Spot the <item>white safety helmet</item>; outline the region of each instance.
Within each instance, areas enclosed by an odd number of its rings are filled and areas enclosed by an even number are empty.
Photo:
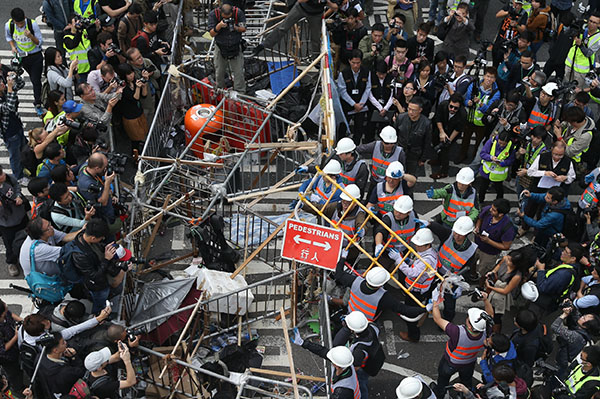
[[[473,170],[469,167],[465,167],[461,169],[460,170],[456,176],[456,180],[458,183],[465,184],[471,184],[474,180],[475,178]]]
[[[401,162],[397,161],[394,161],[389,164],[386,170],[386,177],[397,178],[402,178],[404,174],[404,167]]]
[[[474,330],[479,331],[484,331],[486,327],[486,319],[482,318],[481,315],[486,312],[484,310],[477,308],[472,308],[468,309],[468,315],[469,321]]]
[[[382,267],[375,266],[367,273],[366,278],[367,283],[372,287],[380,287],[389,281],[390,277],[389,272]]]
[[[420,228],[411,239],[411,242],[416,245],[420,246],[428,244],[431,244],[434,240],[432,232],[429,228]]]
[[[368,325],[368,321],[366,317],[362,312],[358,311],[354,311],[350,313],[345,317],[345,323],[349,329],[356,333],[361,333],[366,329]]]
[[[352,365],[354,361],[354,358],[350,349],[345,346],[336,346],[328,351],[326,356],[333,364],[339,367],[346,368]]]
[[[339,140],[335,149],[336,153],[338,154],[349,153],[355,150],[356,149],[356,145],[352,139],[348,137],[346,137]]]
[[[397,399],[412,399],[418,397],[421,393],[423,388],[422,386],[422,382],[418,379],[414,377],[405,377],[400,383],[397,387],[396,390]]]
[[[351,184],[343,188],[351,195],[349,196],[344,192],[341,193],[340,197],[342,200],[351,201],[354,199],[360,199],[361,194],[360,189],[357,185],[353,184]]]
[[[553,96],[553,92],[558,89],[558,85],[556,83],[552,82],[546,84],[542,87],[542,91],[543,91],[550,96]]]
[[[535,283],[536,282],[530,281],[526,281],[521,287],[521,293],[524,298],[530,301],[534,302],[538,299],[539,295],[539,292]]]
[[[381,130],[380,135],[381,138],[384,143],[392,144],[397,142],[397,135],[396,130],[394,127],[390,126],[386,126]]]
[[[474,224],[472,220],[467,216],[461,216],[454,222],[452,230],[456,233],[460,235],[466,236],[474,230]]]
[[[413,209],[413,200],[407,195],[402,195],[401,197],[396,200],[393,206],[393,209],[398,212],[403,213],[408,213],[412,211]]]
[[[334,159],[331,159],[325,166],[322,171],[326,174],[332,175],[336,175],[341,174],[342,170],[340,162]]]

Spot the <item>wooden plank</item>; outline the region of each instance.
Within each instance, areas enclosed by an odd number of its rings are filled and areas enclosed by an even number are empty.
[[[280,307],[280,312],[284,337],[289,364],[293,387],[294,391],[294,395],[295,399],[299,399],[298,385],[292,353],[287,326],[287,321],[285,315],[284,307]]]
[[[252,198],[259,197],[263,197],[267,195],[279,192],[291,190],[299,188],[303,183],[298,183],[289,186],[273,188],[263,191],[256,192],[254,193],[246,194],[231,198],[228,198],[228,202],[240,201]]]
[[[277,376],[284,377],[290,377],[291,373],[273,370],[260,368],[249,368],[250,371],[254,373],[261,374]],[[305,375],[297,375],[297,379],[318,382],[326,382],[326,379],[322,377],[311,376]]]

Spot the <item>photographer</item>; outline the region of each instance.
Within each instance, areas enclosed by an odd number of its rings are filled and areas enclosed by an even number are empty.
[[[559,369],[558,377],[562,380],[568,375],[568,366],[576,357],[585,346],[594,342],[593,338],[598,336],[600,332],[600,316],[593,314],[587,314],[582,317],[574,307],[570,300],[566,299],[561,306],[562,312],[554,321],[550,327],[556,336],[556,340],[559,348],[556,357],[556,362]]]
[[[121,223],[120,219],[115,217],[111,187],[115,177],[115,173],[107,174],[108,160],[106,155],[97,152],[92,154],[88,159],[87,165],[81,168],[78,177],[78,191],[87,202],[93,204],[97,204],[96,215],[103,218],[110,224],[111,234],[115,233],[120,229]]]
[[[120,63],[125,62],[125,57],[121,55],[121,51],[115,43],[114,45],[112,36],[107,32],[102,32],[96,37],[97,45],[92,48],[87,52],[91,70],[99,70],[106,65],[110,65],[115,69]]]
[[[467,118],[466,111],[462,104],[462,96],[459,94],[454,94],[447,100],[439,103],[433,121],[437,129],[437,134],[433,133],[433,140],[434,148],[437,152],[440,168],[438,173],[434,173],[430,177],[437,180],[448,177],[449,161],[450,155],[453,151],[457,140],[463,131]]]
[[[5,37],[11,48],[12,54],[18,61],[18,68],[21,69],[21,76],[23,68],[27,72],[32,83],[34,95],[34,106],[38,116],[43,116],[43,110],[41,96],[42,84],[41,80],[43,63],[42,54],[42,35],[39,27],[36,21],[25,17],[24,11],[20,8],[13,8],[10,13],[11,17],[5,25]]]
[[[169,54],[171,50],[169,44],[160,40],[157,35],[156,31],[158,22],[158,14],[153,11],[147,11],[144,15],[144,20],[143,27],[131,41],[132,46],[138,49],[144,58],[150,59],[158,70],[161,70],[161,65],[166,63],[163,57]]]
[[[363,63],[365,68],[370,71],[375,67],[377,61],[385,59],[390,53],[390,47],[388,41],[384,38],[385,26],[381,23],[375,23],[371,30],[371,34],[365,36],[360,40],[358,48],[363,52]]]
[[[146,97],[153,97],[148,95],[149,91],[149,71],[143,70],[141,79],[136,79],[134,69],[128,64],[121,64],[118,70],[119,78],[125,82],[125,86],[122,93],[119,107],[122,118],[123,129],[131,141],[131,151],[134,156],[136,151],[141,154],[144,142],[149,130],[148,121],[141,103],[140,99]]]
[[[244,73],[244,57],[242,49],[242,35],[246,30],[245,24],[246,20],[244,12],[238,8],[234,7],[229,4],[223,4],[221,7],[214,10],[209,14],[208,26],[210,35],[214,38],[215,46],[214,62],[216,83],[219,88],[226,88],[225,83],[225,73],[228,68],[230,77],[233,74],[234,90],[243,94],[246,92],[246,85]]]
[[[67,347],[67,343],[60,333],[56,332],[50,334],[50,342],[45,344],[45,354],[40,360],[40,365],[34,388],[37,397],[49,398],[66,396],[77,380],[84,377],[85,369],[81,361],[76,355],[75,349]]]
[[[600,12],[595,11],[589,18],[587,27],[581,32],[574,32],[577,34],[574,38],[565,60],[565,78],[569,81],[576,80],[581,88],[586,86],[585,75],[593,70],[595,54],[600,50]]]
[[[565,380],[566,388],[568,392],[566,394],[555,396],[558,399],[564,399],[568,398],[583,399],[591,398],[600,388],[600,349],[597,345],[585,346],[576,358],[576,362],[572,364],[569,376]]]
[[[461,56],[469,57],[469,45],[471,35],[475,28],[470,19],[469,18],[469,7],[467,3],[460,3],[455,11],[451,9],[450,15],[445,18],[443,23],[438,29],[439,31],[443,27],[445,30],[445,36],[442,48],[447,54],[452,54],[454,58]]]
[[[455,383],[453,386],[454,390],[462,393],[464,399],[473,399],[477,397],[484,397],[488,399],[507,399],[528,398],[529,393],[526,382],[516,374],[515,370],[506,364],[498,364],[492,369],[491,374],[493,381],[485,385],[481,384],[477,385],[477,396],[461,383]]]
[[[155,99],[156,95],[160,90],[159,80],[161,76],[160,70],[155,67],[151,60],[144,58],[138,49],[132,46],[126,53],[128,59],[127,64],[131,66],[135,74],[135,79],[142,79],[146,75],[143,71],[147,71],[148,89],[148,95],[141,97],[140,102],[147,121],[152,121],[155,113]]]
[[[394,47],[393,54],[384,59],[388,66],[388,71],[393,79],[393,94],[401,90],[405,84],[413,75],[415,67],[406,56],[408,51],[407,44],[405,40],[397,40]]]
[[[13,244],[16,234],[25,228],[29,220],[27,213],[30,208],[29,202],[21,192],[21,188],[16,178],[12,175],[7,175],[0,166],[0,230],[5,248],[6,262],[8,265],[8,271],[11,276],[17,276],[20,272],[17,266],[18,260],[18,254],[14,252]]]
[[[590,314],[588,313],[599,314],[598,310],[600,309],[600,266],[596,265],[592,270],[590,275],[582,277],[579,289],[577,292],[576,297],[573,301],[573,306],[577,308],[577,310],[583,314]]]
[[[115,398],[119,397],[119,390],[130,388],[136,384],[136,373],[132,365],[130,352],[128,347],[122,341],[118,342],[119,351],[111,356],[110,348],[105,347],[99,351],[93,352],[87,355],[84,362],[86,368],[90,375],[87,382],[91,388],[90,390],[91,394],[103,398]],[[126,380],[114,379],[105,369],[107,365],[118,361],[123,360],[126,371]]]
[[[514,42],[515,44],[519,33],[519,28],[524,29],[527,22],[528,14],[523,8],[523,4],[524,0],[513,0],[511,4],[505,6],[496,13],[496,18],[503,18],[501,23],[492,48],[492,56],[493,64],[496,68],[503,60],[503,57],[506,52],[510,52]]]
[[[351,8],[347,13],[346,19],[336,28],[332,31],[332,47],[335,51],[334,64],[335,62],[335,71],[339,71],[347,68],[353,50],[358,48],[361,39],[367,35],[367,31],[359,17],[359,13],[355,8]]]
[[[98,70],[94,70],[89,73],[88,76],[87,82],[92,88],[96,93],[108,94],[112,94],[116,91],[120,84],[120,79],[115,79],[115,70],[109,63]]]
[[[554,94],[558,88],[557,83],[549,82],[544,85],[539,93],[539,97],[535,98],[535,102],[529,101],[525,103],[525,110],[529,115],[527,122],[527,128],[531,129],[539,125],[544,126],[545,130],[549,132],[552,128],[552,124],[558,116],[558,107],[556,103]],[[525,94],[529,97],[529,92]],[[532,94],[530,98],[534,98]],[[532,104],[532,108],[528,107]]]
[[[528,78],[539,68],[534,61],[533,55],[530,51],[526,50],[521,55],[519,63],[511,68],[507,80],[508,82],[506,88],[508,92],[516,88],[520,88],[520,86],[528,82]]]
[[[509,133],[506,131],[502,131],[494,138],[490,138],[483,147],[480,153],[482,160],[482,164],[479,170],[479,175],[476,181],[480,204],[484,202],[486,193],[490,183],[492,183],[496,193],[496,198],[503,198],[504,194],[503,182],[508,178],[509,167],[515,162],[515,150],[513,146],[513,142],[509,140]]]
[[[44,158],[41,163],[38,167],[36,177],[44,178],[48,179],[49,184],[52,183],[50,175],[51,171],[58,165],[66,165],[65,159],[65,153],[62,147],[58,142],[54,141],[47,145],[44,151]]]
[[[91,42],[88,35],[88,32],[82,20],[73,17],[70,24],[65,29],[64,42],[63,46],[67,53],[67,57],[71,60],[72,64],[77,59],[77,69],[78,81],[83,82],[87,81],[87,73],[91,70],[88,57],[88,53],[91,48]]]
[[[535,191],[536,187],[535,183],[536,179],[533,177],[528,175],[528,171],[541,154],[547,151],[547,149],[543,140],[547,137],[547,133],[543,126],[538,126],[533,129],[529,135],[531,138],[525,147],[522,146],[519,150],[516,155],[519,167],[516,173],[517,174],[516,185],[516,192],[520,195],[523,190]],[[528,213],[530,217],[533,214]]]
[[[453,94],[458,93],[464,96],[467,90],[467,88],[473,78],[471,75],[467,75],[465,72],[467,61],[467,57],[463,56],[454,57],[453,71],[449,81],[447,81],[438,99],[438,102],[442,102],[448,100]]]
[[[532,193],[528,190],[525,190],[521,193],[527,198],[527,202],[532,202],[545,205],[538,220],[535,220],[531,217],[525,215],[521,209],[517,209],[517,214],[523,221],[527,225],[536,228],[535,243],[543,247],[545,247],[549,239],[554,235],[563,231],[565,217],[564,212],[568,211],[571,206],[562,189],[558,187],[552,187],[545,193]],[[521,234],[521,230],[518,232]]]
[[[587,152],[591,143],[595,126],[594,121],[589,117],[585,113],[580,107],[570,107],[565,110],[562,116],[563,122],[567,122],[564,126],[556,122],[554,124],[554,134],[558,141],[563,141],[566,145],[565,155],[573,160],[577,174],[581,176],[587,167],[581,158],[583,153]]]
[[[45,52],[44,56],[45,62],[45,74],[47,78],[50,91],[58,91],[64,94],[66,100],[73,100],[73,93],[72,89],[73,85],[73,79],[76,73],[78,66],[78,60],[76,59],[70,63],[69,67],[67,68],[63,65],[64,61],[61,51],[54,47],[48,47]],[[54,115],[55,118],[58,115]]]
[[[23,129],[23,124],[19,115],[18,110],[19,102],[17,92],[25,86],[25,83],[21,77],[12,72],[4,74],[5,70],[2,65],[2,76],[0,76],[0,134],[8,151],[10,166],[14,177],[21,183],[27,183],[23,173],[23,166],[21,163],[21,149],[25,144],[26,141]]]
[[[561,22],[557,29],[557,33],[552,44],[549,49],[549,56],[543,69],[544,73],[549,77],[553,72],[559,81],[563,80],[565,73],[565,61],[573,41],[573,36],[576,36],[576,32],[572,31],[575,29],[571,26],[575,20],[575,17],[572,12],[569,12],[563,16]]]
[[[395,48],[395,43],[399,40],[408,40],[408,33],[404,30],[404,26],[406,21],[406,17],[401,14],[396,14],[391,18],[389,18],[389,29],[387,27],[384,38],[388,41],[390,45],[390,49]]]
[[[483,378],[483,382],[487,384],[494,382],[492,371],[499,363],[505,364],[514,370],[515,366],[514,364],[517,356],[515,346],[506,335],[495,331],[490,337],[485,340],[485,348],[479,363],[482,370]]]
[[[86,208],[84,199],[76,192],[70,191],[64,183],[55,183],[50,187],[49,194],[51,199],[55,201],[51,211],[51,217],[53,225],[60,231],[68,233],[78,230],[84,227],[89,220],[95,215],[95,208],[92,206]]]
[[[94,128],[102,133],[102,138],[105,139],[106,133],[111,121],[113,109],[121,99],[123,88],[119,88],[114,94],[110,94],[96,93],[92,87],[86,83],[81,83],[76,88],[75,93],[82,99],[83,103],[80,116],[88,122],[92,122],[97,126]]]

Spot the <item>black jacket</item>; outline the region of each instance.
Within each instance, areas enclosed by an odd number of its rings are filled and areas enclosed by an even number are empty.
[[[439,132],[439,129],[437,129],[437,123],[441,123],[447,135],[450,136],[454,130],[457,130],[459,133],[463,131],[466,124],[467,118],[467,114],[465,108],[461,104],[460,108],[454,116],[449,120],[449,112],[448,108],[449,100],[447,100],[440,103],[437,108],[433,121],[434,126],[435,130]]]
[[[399,134],[398,135],[398,144],[406,150],[407,154],[414,153],[420,160],[430,159],[432,150],[431,145],[431,122],[425,115],[421,114],[419,119],[415,122],[412,122],[409,117],[407,112],[406,112],[397,116],[394,126]]]
[[[53,398],[57,394],[67,395],[72,387],[78,379],[83,377],[86,370],[81,361],[74,358],[72,361],[67,360],[61,363],[50,360],[45,354],[41,361],[39,371],[39,379],[36,384],[36,391],[41,391],[43,394],[36,394],[36,397],[42,398]]]
[[[116,267],[116,263],[113,261],[106,260],[104,256],[99,257],[91,245],[95,245],[98,253],[104,253],[104,244],[89,244],[83,240],[83,231],[75,238],[77,245],[83,252],[73,252],[73,262],[75,267],[79,273],[84,279],[84,284],[90,291],[99,291],[109,287],[108,279],[108,275],[114,277],[119,274],[120,269]]]

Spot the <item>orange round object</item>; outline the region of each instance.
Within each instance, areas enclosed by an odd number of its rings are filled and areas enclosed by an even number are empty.
[[[197,157],[203,158],[204,146],[204,141],[203,136],[206,134],[213,134],[221,130],[223,125],[224,119],[223,111],[219,109],[215,112],[213,116],[208,120],[209,117],[216,107],[211,104],[197,104],[187,111],[184,119],[185,129],[186,144],[189,144],[203,126],[204,128],[192,146],[192,150]]]

